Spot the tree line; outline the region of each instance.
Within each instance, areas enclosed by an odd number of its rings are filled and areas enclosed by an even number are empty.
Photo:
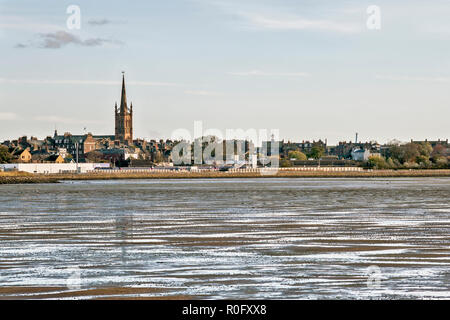
[[[381,156],[370,156],[367,165],[369,168],[380,169],[441,169],[449,168],[450,159],[447,155],[445,146],[441,144],[438,144],[433,148],[429,142],[412,142],[404,144],[395,144],[389,145],[388,151],[385,157]]]

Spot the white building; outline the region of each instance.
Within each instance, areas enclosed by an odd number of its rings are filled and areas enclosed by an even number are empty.
[[[352,150],[351,155],[353,160],[358,161],[367,161],[371,155],[371,154],[370,150],[366,149],[356,148]]]

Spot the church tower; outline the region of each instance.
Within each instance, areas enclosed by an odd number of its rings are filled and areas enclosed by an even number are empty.
[[[132,122],[133,112],[133,107],[131,102],[130,108],[128,108],[126,94],[124,73],[123,71],[122,88],[120,109],[118,111],[117,101],[115,105],[115,140],[117,140],[121,143],[131,145],[133,140],[133,126]]]

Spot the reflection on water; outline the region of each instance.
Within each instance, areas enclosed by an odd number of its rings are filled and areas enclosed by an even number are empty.
[[[34,185],[0,185],[0,287],[65,287],[72,268],[81,268],[81,288],[130,287],[159,289],[144,294],[128,293],[121,296],[151,296],[186,295],[201,298],[295,299],[324,298],[450,298],[450,178],[363,179],[265,179],[89,181]],[[373,270],[379,270],[378,281],[372,281]]]

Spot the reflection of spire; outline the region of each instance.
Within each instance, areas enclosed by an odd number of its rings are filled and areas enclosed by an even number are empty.
[[[125,82],[124,73],[126,72],[122,72],[123,76],[122,83],[122,90],[121,99],[120,112],[122,113],[126,113],[124,112],[128,111],[127,105],[126,92],[125,86]]]

